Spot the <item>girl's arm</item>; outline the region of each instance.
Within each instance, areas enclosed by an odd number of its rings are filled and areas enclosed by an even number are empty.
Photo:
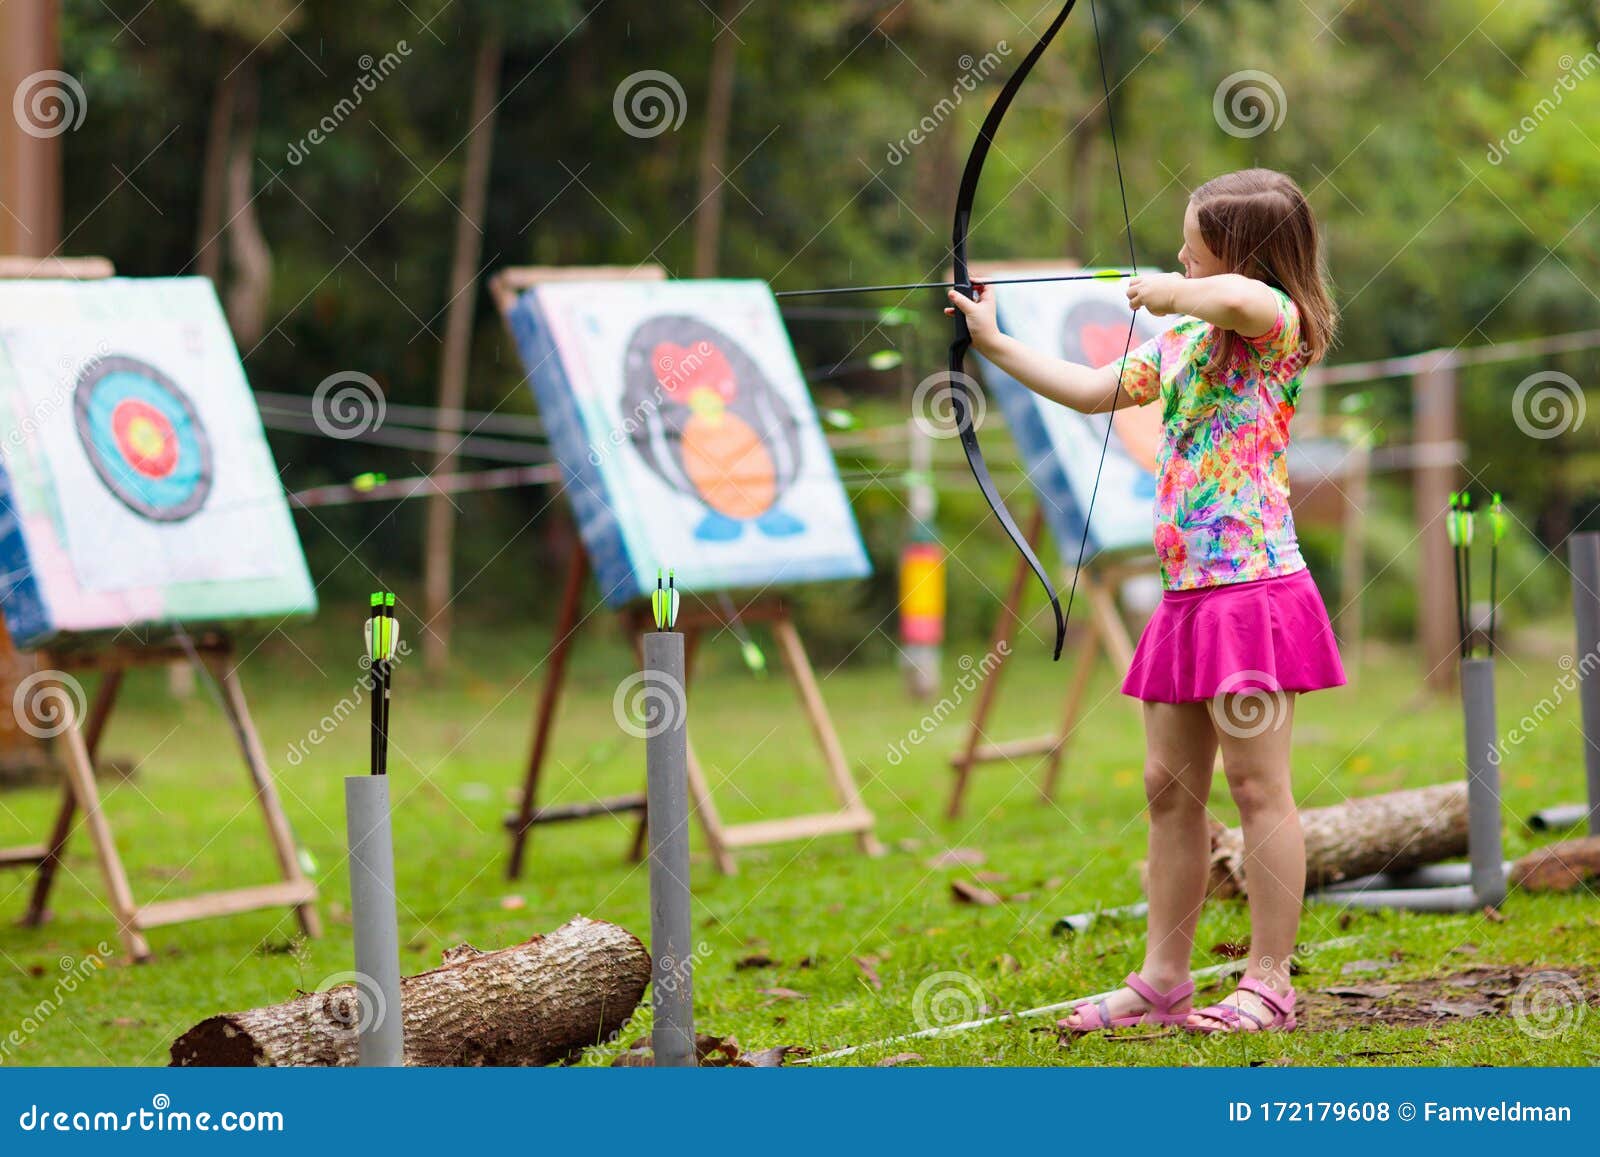
[[[1135,309],[1144,308],[1154,315],[1186,314],[1211,323],[1221,329],[1231,330],[1248,339],[1260,337],[1270,332],[1277,323],[1279,312],[1279,299],[1265,283],[1242,275],[1230,274],[1191,278],[1173,272],[1136,277],[1130,280],[1127,291],[1130,306]]]
[[[948,295],[953,306],[965,314],[974,347],[999,368],[1042,397],[1084,413],[1099,413],[1111,410],[1115,398],[1117,408],[1132,406],[1134,402],[1125,392],[1118,392],[1119,368],[1117,363],[1098,369],[1046,355],[999,331],[995,317],[995,297],[985,286],[977,285],[974,289],[978,299],[972,300],[953,290]]]

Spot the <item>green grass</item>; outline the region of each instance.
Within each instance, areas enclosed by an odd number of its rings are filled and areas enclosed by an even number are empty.
[[[1137,862],[1144,856],[1138,715],[1101,674],[1054,806],[1040,802],[1029,766],[988,765],[978,772],[965,821],[941,818],[951,779],[945,759],[964,733],[970,701],[896,763],[889,749],[921,726],[893,670],[818,670],[844,744],[890,852],[880,861],[861,857],[847,837],[742,853],[738,877],[716,875],[696,838],[697,1017],[702,1030],[736,1037],[747,1049],[794,1043],[818,1052],[916,1030],[919,985],[935,1018],[1025,1009],[1112,987],[1140,959],[1141,927],[1109,923],[1069,940],[1049,934],[1058,915],[1138,899]],[[327,936],[302,943],[288,914],[258,913],[158,929],[150,937],[157,957],[141,967],[114,958],[34,1024],[30,1012],[51,998],[63,965],[116,940],[83,834],[75,835],[46,928],[12,927],[26,900],[27,876],[14,870],[0,877],[0,1064],[161,1064],[178,1033],[209,1014],[281,1000],[351,968],[341,778],[365,770],[367,732],[359,713],[294,767],[285,755],[353,686],[355,623],[335,639],[322,627],[260,649],[242,672],[298,838],[315,863]],[[536,831],[523,880],[507,882],[503,826],[526,753],[544,639],[527,635],[468,637],[458,669],[429,691],[418,664],[397,674],[393,756],[404,971],[425,970],[456,942],[502,947],[581,913],[649,933],[645,871],[623,861],[631,830],[621,821],[599,820]],[[203,688],[188,702],[169,698],[162,672],[139,672],[104,744],[105,754],[141,761],[134,782],[104,789],[120,845],[141,902],[273,878],[271,856],[226,729]],[[1600,1057],[1600,1011],[1589,1007],[1568,1030],[1547,1039],[1525,1033],[1510,1016],[1399,1026],[1381,1023],[1262,1038],[1087,1039],[1062,1048],[1042,1018],[861,1052],[849,1064],[915,1051],[928,1064],[1438,1064],[1587,1064]],[[1308,910],[1301,939],[1308,945],[1354,936],[1349,947],[1310,950],[1297,985],[1307,994],[1340,982],[1342,963],[1379,957],[1394,962],[1383,980],[1422,979],[1485,963],[1583,971],[1591,1001],[1600,960],[1600,898],[1513,895],[1503,919]],[[1307,698],[1299,711],[1295,782],[1304,805],[1460,776],[1460,714],[1452,700],[1414,701],[1414,661],[1373,648],[1357,687]],[[829,807],[822,767],[784,679],[749,677],[729,639],[708,644],[692,701],[692,734],[730,822]],[[644,752],[613,723],[611,694],[629,665],[621,639],[609,625],[588,635],[575,660],[547,780],[549,801],[639,789]],[[1582,793],[1576,704],[1568,701],[1505,760],[1509,855],[1534,846],[1515,818]],[[1008,666],[994,737],[1037,734],[1056,718],[1067,675],[1033,639]],[[1550,694],[1560,673],[1551,658],[1502,663],[1500,707],[1503,726]],[[949,884],[976,869],[929,867],[930,857],[953,846],[980,849],[1005,904],[981,908],[953,903]],[[52,792],[0,795],[0,835],[7,844],[40,838],[55,804]],[[1248,938],[1243,904],[1209,904],[1199,931],[1196,967],[1218,963],[1211,946]],[[1212,802],[1219,819],[1237,822],[1220,782]],[[608,1063],[615,1047],[591,1051],[589,1063]],[[649,1028],[643,1009],[623,1041]],[[804,1000],[763,995],[761,989],[791,989]],[[771,967],[735,967],[760,954]]]

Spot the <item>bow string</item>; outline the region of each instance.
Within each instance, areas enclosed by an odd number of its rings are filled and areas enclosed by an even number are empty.
[[[953,313],[954,336],[949,348],[947,384],[950,402],[970,469],[989,506],[1046,592],[1057,624],[1053,658],[1059,661],[1078,580],[1086,551],[1089,528],[1109,444],[1111,421],[1109,416],[1083,528],[1066,612],[1047,572],[1014,519],[990,476],[972,419],[972,385],[963,368],[972,341],[965,315],[958,309]],[[952,257],[957,291],[970,298],[975,295],[967,255],[972,208],[981,173],[999,126],[1024,81],[1074,10],[1077,0],[1067,0],[1058,14],[1008,79],[984,119],[966,163],[957,196],[952,229]],[[1124,219],[1129,243],[1131,268],[1137,276],[1131,225],[1111,105],[1111,93],[1095,0],[1089,2]],[[1112,413],[1120,399],[1123,377],[1137,319],[1136,312],[1130,321],[1112,403]]]

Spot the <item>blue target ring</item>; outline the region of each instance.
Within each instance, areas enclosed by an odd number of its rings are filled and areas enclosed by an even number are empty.
[[[81,375],[75,389],[74,404],[77,432],[89,459],[101,481],[127,507],[150,521],[173,522],[188,518],[204,505],[213,483],[213,458],[209,441],[190,399],[167,375],[145,362],[125,356],[111,356],[94,361]]]

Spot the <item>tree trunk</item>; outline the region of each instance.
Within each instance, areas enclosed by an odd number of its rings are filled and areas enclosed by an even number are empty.
[[[504,45],[499,32],[491,27],[482,34],[476,58],[462,194],[456,223],[444,341],[441,353],[435,445],[435,474],[448,474],[454,470],[463,425],[482,240],[481,224],[485,211],[491,167],[496,105]],[[447,495],[435,494],[428,500],[424,550],[426,618],[422,628],[425,665],[429,671],[439,671],[447,660],[450,640],[455,509]]]
[[[254,204],[254,171],[260,96],[259,76],[253,61],[246,61],[238,70],[237,116],[228,166],[228,218],[226,230],[233,274],[225,298],[227,316],[236,341],[247,351],[265,334],[272,278],[271,253],[261,229]]]
[[[1301,810],[1300,816],[1305,835],[1308,892],[1341,881],[1381,872],[1398,872],[1468,854],[1467,786],[1464,782],[1353,799],[1330,807]],[[1209,893],[1216,899],[1247,895],[1242,830],[1218,826],[1213,832]]]
[[[195,247],[195,272],[217,283],[222,273],[221,236],[225,228],[225,204],[227,197],[234,108],[236,103],[240,66],[236,54],[229,52],[224,58],[213,93],[201,179],[201,190]]]
[[[618,1033],[636,1008],[651,977],[651,958],[638,939],[617,925],[578,917],[550,933],[500,951],[484,953],[464,945],[447,953],[442,967],[401,980],[406,1066],[531,1066],[561,1061]],[[360,1001],[352,983],[302,995],[282,1004],[212,1017],[185,1032],[170,1048],[173,1066],[349,1066],[357,1063]]]
[[[1537,850],[1515,861],[1509,879],[1512,886],[1530,891],[1571,891],[1600,880],[1600,835],[1551,845]]]
[[[717,272],[723,216],[726,159],[736,68],[738,42],[731,27],[742,7],[736,0],[722,0],[710,69],[705,131],[700,149],[693,271],[695,277],[714,277]]]

